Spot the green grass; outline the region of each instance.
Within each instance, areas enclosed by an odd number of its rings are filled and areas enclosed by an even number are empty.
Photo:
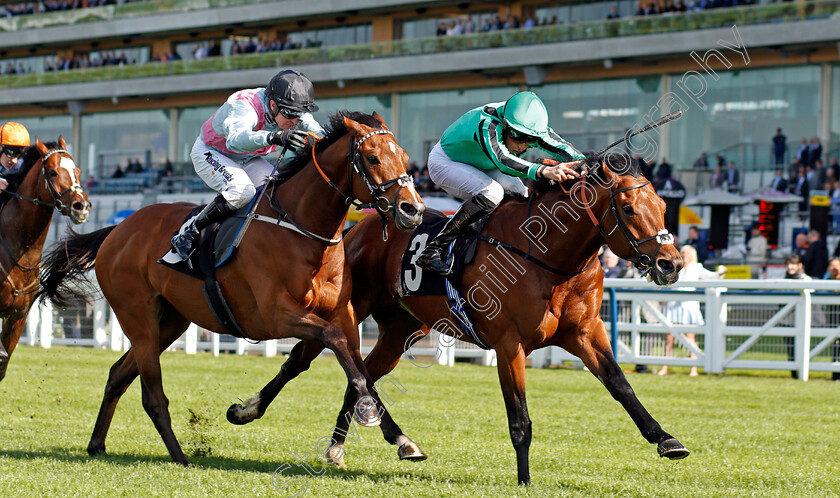
[[[118,407],[107,443],[109,456],[90,458],[85,451],[110,365],[119,357],[117,353],[78,348],[18,348],[0,390],[0,496],[129,496],[286,495],[272,486],[272,472],[285,462],[292,466],[281,479],[307,480],[308,496],[742,496],[836,496],[840,487],[840,383],[817,380],[805,383],[779,377],[703,376],[698,378],[627,374],[640,399],[662,425],[693,452],[683,461],[662,460],[642,438],[624,411],[589,372],[560,369],[528,371],[528,399],[534,430],[531,458],[532,487],[516,486],[515,464],[495,369],[468,365],[422,369],[404,361],[393,373],[408,391],[386,390],[395,402],[390,409],[397,422],[431,457],[423,463],[400,462],[378,429],[359,428],[359,440],[346,446],[347,471],[330,470],[321,478],[309,478],[293,455],[310,453],[306,463],[316,470],[323,468],[314,452],[318,439],[330,435],[344,389],[344,377],[333,358],[318,359],[310,370],[283,391],[263,419],[242,427],[229,425],[223,416],[229,403],[257,392],[276,372],[283,360],[252,357],[164,354],[163,375],[175,431],[186,451],[210,450],[210,455],[190,458],[195,465],[187,469],[171,463],[163,444],[141,406],[139,382],[131,386]],[[203,422],[191,425],[191,410]]]

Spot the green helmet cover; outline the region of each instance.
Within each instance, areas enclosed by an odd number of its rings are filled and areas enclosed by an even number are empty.
[[[546,107],[540,98],[534,92],[528,91],[516,93],[505,103],[503,115],[505,122],[511,127],[517,131],[531,136],[542,137],[546,136],[548,129],[548,115]]]

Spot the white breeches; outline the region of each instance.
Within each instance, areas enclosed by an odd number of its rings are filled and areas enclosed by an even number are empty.
[[[194,144],[191,153],[191,158],[196,172],[201,179],[210,187],[221,194],[234,209],[238,209],[248,204],[255,195],[257,187],[265,183],[273,170],[273,166],[267,161],[260,157],[254,157],[244,163],[240,163],[217,150],[206,145],[200,136]]]
[[[438,142],[430,152],[428,160],[428,170],[431,180],[451,195],[463,199],[468,199],[480,194],[498,206],[506,193],[522,196],[528,196],[528,190],[519,178],[505,174],[496,169],[490,170],[481,170],[471,165],[455,161],[449,158]]]

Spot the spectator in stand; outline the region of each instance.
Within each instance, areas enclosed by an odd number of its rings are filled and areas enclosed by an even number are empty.
[[[710,178],[710,188],[723,188],[724,184],[726,183],[727,175],[722,166],[719,163],[715,168],[714,172]]]
[[[603,253],[601,258],[604,275],[604,278],[620,278],[624,270],[624,265],[620,258],[608,248],[606,248]]]
[[[620,14],[619,14],[617,9],[614,5],[610,10],[609,14],[607,16],[607,20],[618,19],[620,18]]]
[[[817,161],[822,159],[822,146],[820,142],[819,138],[815,137],[810,140],[808,155],[810,164],[815,164]]]
[[[796,181],[791,186],[791,193],[792,193],[803,198],[799,205],[799,210],[803,212],[808,210],[809,186],[806,177],[806,173],[804,168],[800,167],[798,171],[798,175]]]
[[[822,279],[827,269],[828,261],[828,251],[825,243],[822,239],[819,231],[812,229],[807,234],[807,239],[808,245],[804,255],[801,259],[804,272],[809,276],[816,279]]]
[[[125,174],[119,164],[115,166],[115,169],[113,173],[112,172],[111,178],[115,179],[124,177]]]
[[[796,254],[792,254],[786,257],[785,262],[787,269],[785,279],[808,280],[812,280],[808,275],[804,273],[803,266],[800,257]],[[788,361],[793,362],[796,360],[795,351],[795,338],[791,336],[784,336],[784,340],[787,351]],[[791,370],[791,377],[794,379],[799,379],[798,370]]]
[[[667,179],[672,177],[672,172],[673,168],[672,167],[665,157],[663,157],[659,166],[656,171],[656,179],[659,180]]]
[[[825,313],[828,319],[827,325],[833,328],[840,326],[840,304],[825,305]],[[840,280],[840,258],[835,257],[830,260],[828,264],[827,272],[824,278],[828,280]],[[832,359],[832,362],[836,363],[840,362],[840,337],[834,341],[830,347]],[[840,380],[840,372],[832,372],[831,376],[831,380],[836,381]]]
[[[769,187],[770,189],[778,191],[783,192],[787,191],[788,187],[788,181],[784,177],[784,168],[777,168],[776,175],[772,181]]]
[[[816,179],[817,177],[818,187],[822,187],[827,180],[827,170],[823,167],[821,159],[817,158],[812,161],[812,166]]]
[[[748,250],[746,260],[750,267],[751,273],[751,278],[757,278],[761,267],[766,263],[768,246],[767,240],[763,235],[757,223],[751,229],[751,237],[747,245]]]
[[[86,181],[84,185],[85,190],[91,190],[98,185],[98,183],[95,178],[94,175],[90,175],[88,179]]]
[[[737,170],[733,161],[730,161],[726,173],[726,179],[727,189],[729,192],[736,193],[740,190],[740,175],[738,170]]]
[[[694,163],[693,166],[694,169],[709,169],[709,163],[707,155],[704,151]]]
[[[808,250],[808,241],[806,233],[798,233],[795,238],[795,248],[794,252],[799,258],[800,262],[801,262]]]
[[[706,241],[701,238],[699,228],[696,226],[691,226],[688,231],[688,237],[686,241],[686,244],[694,247],[697,257],[697,261],[702,264],[708,257],[708,245]]]
[[[725,157],[719,154],[715,156],[715,158],[716,164],[722,167],[722,168],[726,166],[726,162]]]
[[[775,164],[784,164],[784,158],[786,150],[787,150],[786,137],[782,132],[782,128],[777,128],[776,134],[772,137],[772,148],[775,159]]]
[[[809,155],[809,148],[810,150],[809,144],[806,138],[801,139],[801,144],[799,148],[796,156],[798,159],[800,164],[806,166],[810,164]]]
[[[813,165],[809,164],[805,167],[805,174],[806,180],[808,184],[809,191],[817,190],[820,188],[821,184],[819,180],[818,175],[815,171]]]

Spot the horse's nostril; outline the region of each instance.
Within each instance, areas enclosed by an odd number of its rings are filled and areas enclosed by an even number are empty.
[[[418,211],[416,207],[412,204],[407,202],[402,202],[399,206],[401,212],[407,216],[412,216],[416,215]]]
[[[659,269],[661,273],[665,274],[665,275],[673,273],[675,270],[675,266],[670,260],[664,259],[658,259],[656,264]]]
[[[80,202],[76,202],[72,204],[72,209],[76,211],[81,211],[85,209],[86,207],[85,203]]]

